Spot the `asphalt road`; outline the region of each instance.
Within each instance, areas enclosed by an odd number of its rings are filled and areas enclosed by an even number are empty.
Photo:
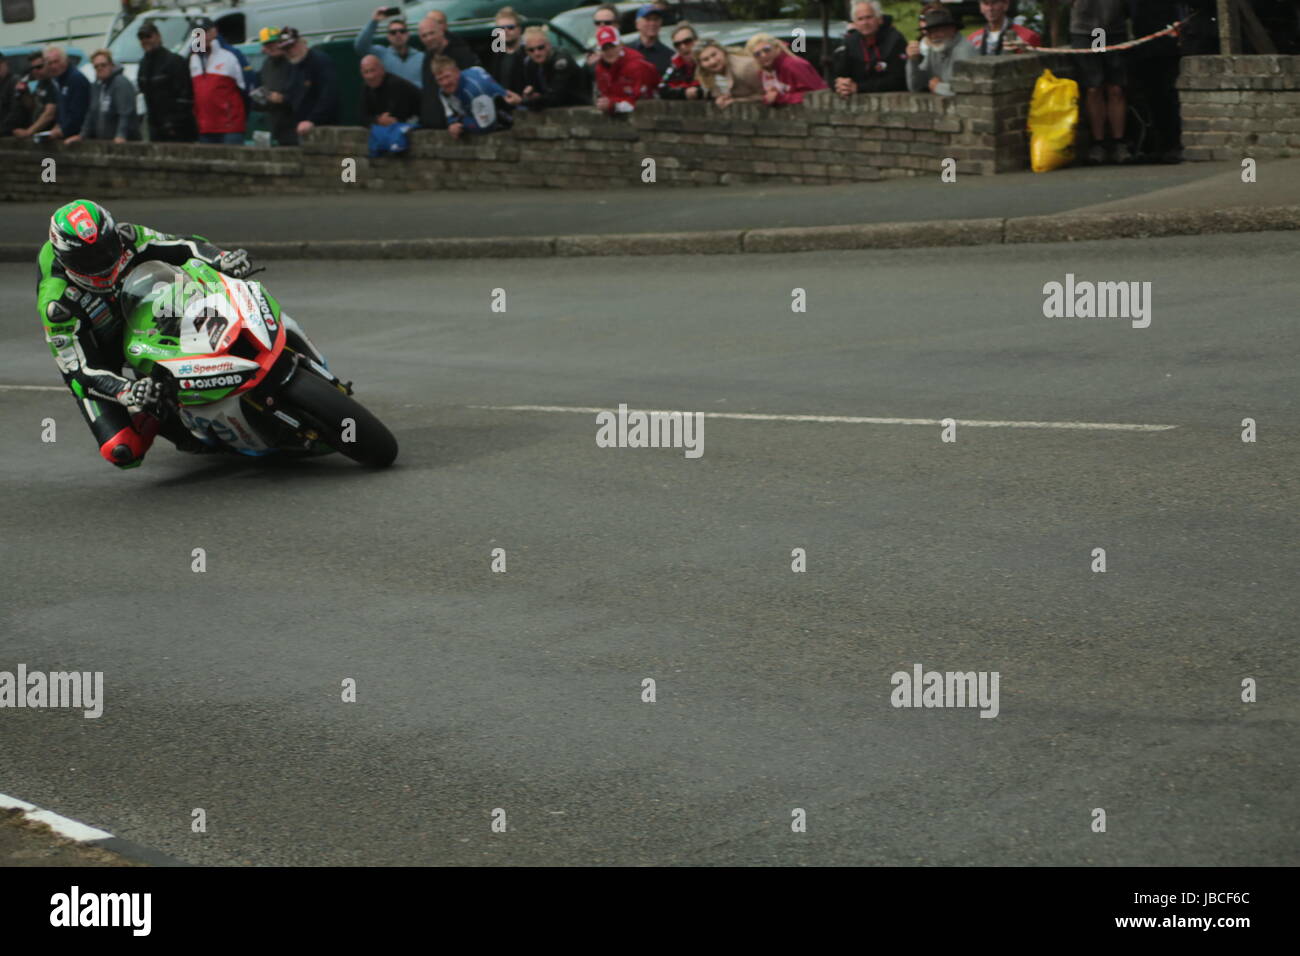
[[[0,668],[103,670],[106,702],[98,721],[65,711],[0,710],[0,790],[192,862],[214,864],[1297,864],[1297,562],[1296,235],[1260,234],[1159,241],[783,256],[397,264],[277,263],[263,278],[403,443],[397,466],[376,474],[335,459],[281,466],[193,458],[159,446],[142,469],[118,474],[99,459],[66,394],[0,389],[0,498],[5,595]],[[670,449],[597,448],[594,415],[474,408],[511,405],[618,406],[695,411],[1177,426],[1163,431],[963,426],[944,444],[938,426],[707,418],[701,459]],[[0,385],[58,384],[31,315],[31,267],[0,266]],[[1153,322],[1043,318],[1043,284],[1069,272],[1081,279],[1152,281]],[[999,672],[1001,713],[891,707],[891,673],[924,669]],[[507,313],[490,312],[491,289],[507,289]],[[42,418],[57,419],[58,441],[40,443]],[[807,290],[808,312],[791,313],[792,288]],[[1238,438],[1246,416],[1258,421],[1258,443]],[[490,572],[490,551],[506,549],[507,573]],[[794,547],[807,548],[807,573],[791,573]],[[1258,702],[1240,701],[1242,679],[1258,681]],[[1095,547],[1107,549],[1107,573],[1089,571]],[[195,547],[207,549],[207,573],[190,571]],[[357,680],[357,702],[339,700],[344,678]],[[193,809],[206,810],[207,833],[190,832]],[[641,702],[642,679],[657,681],[657,702]],[[807,811],[807,833],[791,832],[793,809]],[[507,833],[491,831],[493,809],[506,811]],[[1107,832],[1092,832],[1094,807],[1106,810]]]

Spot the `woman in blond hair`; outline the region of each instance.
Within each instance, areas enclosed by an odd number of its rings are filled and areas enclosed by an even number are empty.
[[[760,33],[753,36],[746,42],[746,50],[757,62],[761,70],[761,78],[764,92],[762,101],[770,105],[785,105],[802,103],[804,93],[825,89],[827,85],[813,65],[806,60],[791,53],[783,42],[769,35]]]
[[[724,108],[734,102],[757,102],[763,99],[763,89],[758,63],[750,56],[729,52],[714,40],[709,39],[698,45],[693,55],[698,67],[696,76],[707,97],[713,99],[719,107]]]

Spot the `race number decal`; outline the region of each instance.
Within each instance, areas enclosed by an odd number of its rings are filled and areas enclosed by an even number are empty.
[[[492,97],[486,94],[481,94],[471,100],[471,112],[480,128],[486,129],[495,123],[497,114],[495,105]]]

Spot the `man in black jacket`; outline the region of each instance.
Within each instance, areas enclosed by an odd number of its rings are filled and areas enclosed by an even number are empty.
[[[503,88],[514,93],[522,93],[524,86],[524,69],[525,55],[522,43],[523,26],[518,15],[508,6],[496,13],[491,51],[485,68]]]
[[[187,60],[163,47],[158,28],[151,22],[146,22],[138,29],[137,36],[144,54],[138,67],[137,86],[145,100],[150,140],[160,142],[194,142],[197,138],[191,77]]]
[[[421,105],[420,90],[406,80],[387,71],[378,56],[368,55],[361,59],[360,68],[363,84],[360,113],[362,125],[368,127],[375,124],[384,125],[407,122],[419,116]]]
[[[834,88],[841,96],[850,96],[856,93],[872,93],[907,90],[906,65],[906,39],[892,24],[891,17],[882,14],[878,0],[859,0],[852,8],[853,28],[846,32],[844,44],[835,50],[832,56],[835,77]]]
[[[418,28],[419,36],[425,51],[421,72],[424,87],[436,86],[429,72],[430,61],[436,56],[446,56],[454,60],[459,68],[463,70],[473,66],[481,65],[477,56],[463,39],[448,32],[446,14],[439,10],[432,10],[420,22]]]
[[[281,30],[281,47],[285,49],[287,59],[295,68],[291,76],[288,98],[292,104],[297,122],[296,132],[300,137],[316,126],[334,125],[338,123],[340,107],[339,89],[333,61],[321,51],[312,49],[295,28],[286,27]]]
[[[523,44],[527,57],[524,68],[526,86],[523,91],[523,105],[530,110],[540,111],[547,108],[590,105],[590,82],[583,65],[564,52],[553,50],[546,27],[528,27],[524,34]]]

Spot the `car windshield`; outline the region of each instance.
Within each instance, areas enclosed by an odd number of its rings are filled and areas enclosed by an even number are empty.
[[[108,48],[113,57],[113,61],[118,64],[139,62],[144,57],[137,34],[140,25],[150,18],[142,15],[119,34],[110,44]],[[151,20],[158,28],[164,49],[174,50],[185,41],[188,31],[188,20],[183,17],[158,17]]]
[[[594,44],[595,28],[593,21],[593,15],[594,7],[583,7],[561,12],[550,20],[554,25],[577,40],[585,48]]]
[[[179,276],[182,280],[185,274],[177,267],[158,261],[147,261],[134,268],[123,281],[119,299],[122,313],[127,316],[133,315],[141,304],[168,294]]]

